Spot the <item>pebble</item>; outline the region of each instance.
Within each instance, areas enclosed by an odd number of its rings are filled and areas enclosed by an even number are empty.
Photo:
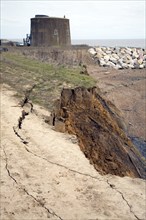
[[[126,68],[135,69],[141,69],[146,68],[146,49],[139,48],[121,47],[123,48],[117,47],[94,47],[96,48],[91,48],[87,51],[92,55],[92,60],[93,58],[95,62],[101,66],[107,67],[111,67],[117,69],[128,69]]]

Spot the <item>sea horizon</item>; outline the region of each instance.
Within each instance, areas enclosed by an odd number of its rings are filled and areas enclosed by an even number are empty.
[[[146,39],[72,39],[71,41],[73,45],[76,44],[74,45],[82,44],[86,44],[90,46],[98,46],[115,47],[131,47],[146,48]]]

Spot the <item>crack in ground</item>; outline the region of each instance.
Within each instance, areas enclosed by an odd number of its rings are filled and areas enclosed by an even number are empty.
[[[87,174],[74,170],[69,168],[65,166],[51,161],[47,159],[36,154],[29,150],[26,146],[28,143],[29,142],[23,141],[23,143],[25,146],[26,151],[30,153],[36,157],[40,158],[46,161],[51,164],[61,167],[68,170],[69,171],[76,173],[80,175],[89,177],[95,179],[99,180],[100,181],[105,182],[105,181],[98,178],[90,175],[91,174]],[[132,210],[132,207],[131,206],[125,198],[121,191],[120,191],[117,189],[116,189],[114,185],[109,182],[109,180],[106,181],[109,186],[114,190],[119,193],[124,201],[125,201],[129,208],[131,213],[132,213],[137,220],[140,220]],[[18,134],[17,136],[19,137]],[[22,138],[21,139],[22,141]]]
[[[18,125],[17,126],[20,130],[22,127],[23,120],[25,120],[25,117],[30,114],[27,112],[24,111],[26,110],[22,110],[22,114],[19,118],[18,121]]]
[[[51,210],[47,208],[42,202],[37,199],[32,195],[24,188],[23,187],[19,187],[20,189],[24,189],[23,190],[27,195],[31,197],[38,203],[39,203],[39,205],[46,209],[48,213],[59,218],[60,220],[64,220],[53,211],[49,211]],[[42,157],[37,155],[33,153],[27,148],[26,149],[27,151],[35,156],[39,157],[39,158],[43,159],[52,164],[63,167],[63,168],[68,169],[68,170],[79,174],[82,175],[86,176],[99,180],[97,177],[92,176],[88,174],[84,174],[80,172],[70,169],[64,166],[47,160],[46,158],[42,158]],[[122,192],[120,191],[116,188],[115,189],[115,185],[111,184],[108,179],[106,182],[110,187],[111,188],[120,194],[123,200],[125,201],[129,208],[131,213],[132,213],[137,220],[140,220],[132,210],[132,207],[131,206],[125,198]],[[6,152],[3,147],[3,150],[5,155],[6,167],[5,165],[8,174],[11,179],[18,185],[19,185],[15,178],[11,175],[10,170],[8,168],[8,160]],[[105,180],[101,180],[99,181],[103,181]]]
[[[23,139],[16,130],[14,126],[13,128],[14,132],[20,139],[25,146],[26,151],[30,153],[36,157],[40,158],[46,161],[51,164],[61,167],[68,170],[69,171],[76,173],[80,175],[87,176],[94,179],[105,182],[105,181],[93,176],[92,175],[83,173],[69,168],[65,166],[51,161],[36,154],[29,150],[26,146],[27,145],[30,143]],[[120,194],[122,198],[126,203],[130,210],[130,211],[134,216],[137,220],[140,220],[132,210],[132,208],[131,206],[125,198],[122,192],[115,188],[115,186],[109,182],[108,178],[106,182],[113,190],[114,190]],[[62,220],[62,218],[56,214],[57,213],[51,211],[46,207],[45,207],[43,203],[36,199],[33,195],[29,194],[27,190],[24,187],[23,189],[26,194],[30,196],[44,208],[48,211],[48,213],[53,215],[57,217]],[[29,113],[26,113],[23,109],[21,117],[18,120],[18,126],[17,124],[18,130],[22,128],[22,124],[24,119],[25,121],[25,116],[29,115]],[[25,95],[25,97],[23,101],[22,102],[21,107],[24,107],[25,105],[25,104],[29,103],[29,100],[27,95]],[[6,159],[6,167],[8,174],[13,180],[17,184],[18,184],[16,180],[12,177],[8,168],[7,161],[7,156]],[[30,112],[34,111],[33,110],[33,106],[31,103],[31,107]],[[29,95],[32,90],[33,88],[29,90]],[[4,150],[5,155],[6,157],[6,153]]]
[[[63,220],[62,218],[53,211],[46,207],[42,202],[37,199],[32,195],[23,187],[22,187],[20,183],[18,183],[16,179],[12,176],[8,167],[8,158],[5,150],[3,146],[3,151],[5,155],[5,160],[6,164],[5,167],[9,177],[17,184],[19,189],[23,190],[27,195],[35,200],[40,206],[46,210],[47,210],[48,213],[54,216],[55,216],[61,220]]]
[[[6,152],[3,146],[3,151],[5,155],[5,159],[6,163],[5,167],[7,171],[9,177],[17,184],[18,184],[16,180],[11,174],[8,168],[8,160]]]
[[[18,132],[21,128],[22,130],[22,124],[25,119],[25,116],[29,115],[29,113],[27,113],[23,110],[22,109],[22,114],[19,118],[18,120],[18,124],[15,128],[13,125],[13,130],[15,134],[22,142],[25,146],[26,151],[34,155],[35,156],[44,160],[51,164],[61,167],[75,173],[77,173],[81,175],[87,176],[92,178],[97,179],[100,181],[103,181],[98,178],[90,175],[91,174],[87,174],[74,170],[69,168],[63,165],[47,160],[47,159],[40,156],[36,154],[29,150],[26,146],[27,145],[30,143],[23,138],[21,136]],[[28,98],[23,98],[25,99],[21,102],[24,104],[21,104],[21,108],[22,107],[26,106],[24,105],[28,103]],[[33,110],[33,106],[32,104],[30,112],[34,111]],[[18,131],[16,131],[16,128],[18,128]]]
[[[44,160],[51,164],[61,167],[68,170],[68,171],[76,173],[80,175],[87,176],[91,178],[96,179],[100,181],[104,181],[102,180],[100,180],[100,179],[89,174],[84,173],[77,171],[73,169],[68,168],[68,167],[58,163],[53,162],[47,159],[36,154],[32,152],[26,147],[25,148],[27,151],[35,156]]]
[[[42,202],[37,199],[32,195],[29,193],[28,192],[25,188],[23,189],[28,196],[30,196],[38,203],[44,208],[46,209],[48,213],[54,216],[55,216],[61,220],[64,220],[59,216],[53,211],[49,211],[51,210],[47,208]]]
[[[23,139],[16,130],[14,126],[13,125],[13,130],[15,134],[19,137],[23,144],[28,144],[29,142],[25,140],[24,141],[24,137]]]
[[[7,171],[9,177],[18,185],[19,189],[22,189],[26,194],[32,198],[42,207],[47,210],[48,213],[54,216],[55,216],[61,220],[63,220],[62,218],[53,211],[52,211],[45,206],[42,202],[37,199],[32,195],[23,187],[22,187],[20,183],[18,184],[17,180],[12,176],[8,167],[8,158],[5,150],[3,146],[3,151],[5,155],[5,159],[6,163],[5,167]],[[22,100],[20,105],[22,108],[26,105],[25,104],[29,103],[30,105],[30,112],[34,111],[33,110],[33,104],[29,102],[29,98],[30,94],[35,86],[35,84],[33,87],[26,91],[24,99]],[[25,110],[22,110],[21,116],[19,117],[17,126],[18,130],[22,128],[23,121],[24,121],[26,116],[29,115],[29,112],[25,112]],[[20,134],[16,131],[15,127],[13,127],[13,130],[15,134],[19,137],[23,144],[28,144],[28,142],[22,138]],[[30,151],[28,150],[27,150],[28,152]]]
[[[76,173],[80,175],[87,176],[91,178],[96,179],[100,181],[104,181],[100,179],[89,174],[84,173],[77,171],[73,169],[68,168],[68,167],[58,163],[56,163],[45,158],[41,156],[34,153],[27,148],[26,145],[28,146],[29,142],[25,141],[18,133],[13,126],[13,129],[15,133],[22,141],[22,142],[25,146],[26,151],[30,153],[36,157],[37,157],[44,160],[49,163],[63,168],[68,170],[69,171]]]
[[[119,191],[116,187],[115,189],[115,185],[111,184],[107,178],[107,184],[114,190],[119,193],[124,201],[125,201],[129,208],[131,213],[132,213],[137,220],[141,220],[141,219],[137,217],[137,215],[133,212],[132,207],[128,202],[121,191]]]

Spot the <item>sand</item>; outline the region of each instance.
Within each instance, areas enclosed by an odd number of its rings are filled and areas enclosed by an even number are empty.
[[[146,197],[145,190],[146,182],[141,179],[134,179],[126,177],[122,178],[110,175],[102,176],[97,172],[85,157],[81,151],[74,136],[57,132],[50,126],[44,122],[44,117],[48,116],[49,112],[39,106],[34,105],[34,111],[26,117],[23,122],[21,131],[17,129],[18,120],[21,115],[22,109],[18,104],[18,100],[14,96],[16,92],[6,85],[2,85],[1,90],[1,220],[11,220],[15,219],[20,220],[71,219],[84,220],[88,219],[115,220],[123,220],[146,219],[145,207]],[[13,128],[18,132],[19,138],[14,132]],[[23,144],[24,140],[29,143]]]
[[[131,137],[136,137],[141,138],[146,141],[146,125],[145,127],[146,121],[145,112],[146,108],[145,104],[146,100],[146,80],[145,69],[139,70],[141,69],[137,69],[133,70],[134,69],[115,70],[112,68],[103,68],[96,66],[89,66],[89,74],[97,80],[97,84],[108,100],[112,101],[113,104],[120,110],[123,115],[126,124],[127,130],[128,135]]]

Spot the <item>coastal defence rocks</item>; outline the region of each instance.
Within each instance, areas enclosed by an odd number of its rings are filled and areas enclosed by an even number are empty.
[[[134,69],[141,69],[146,68],[146,49],[137,48],[123,47],[122,48],[116,47],[94,47],[96,48],[91,48],[87,51],[92,55],[92,59],[101,66],[106,67],[111,67],[115,69],[129,69],[127,68]]]
[[[111,174],[121,176],[125,176],[145,178],[144,163],[142,157],[137,150],[133,145],[126,135],[124,131],[124,125],[122,121],[118,111],[114,105],[110,102],[104,99],[101,95],[99,89],[95,87],[87,89],[83,87],[79,87],[74,89],[63,89],[61,95],[60,99],[57,100],[54,106],[54,109],[51,114],[51,118],[50,122],[55,128],[55,130],[69,133],[77,136],[79,145],[81,149],[90,162],[100,174]]]

